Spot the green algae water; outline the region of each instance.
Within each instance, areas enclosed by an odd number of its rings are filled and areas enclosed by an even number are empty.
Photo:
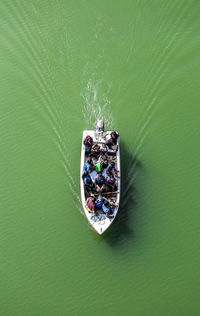
[[[1,144],[0,167],[0,316],[95,315],[178,316],[199,315],[200,267],[199,243],[200,239],[199,221],[200,187],[199,143],[200,135],[199,121],[200,81],[200,2],[196,0],[153,1],[141,0],[110,1],[28,0],[19,1],[1,0],[0,7],[0,121]],[[103,118],[107,129],[118,129],[121,138],[122,191],[120,208],[116,220],[103,236],[98,236],[89,226],[84,216],[80,200],[79,176],[80,154],[82,130],[94,127],[98,118]]]

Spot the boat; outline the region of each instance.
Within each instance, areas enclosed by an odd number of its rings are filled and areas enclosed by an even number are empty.
[[[115,131],[104,131],[104,125],[103,121],[98,121],[96,130],[83,130],[81,153],[80,176],[80,187],[82,204],[86,218],[91,226],[98,234],[102,235],[114,221],[118,212],[120,200],[120,184],[121,186],[120,176],[121,172],[120,167],[120,135]],[[88,160],[88,156],[92,163],[92,167],[88,173],[92,181],[91,183],[92,189],[88,192],[84,184],[84,168],[85,164]],[[95,180],[99,173],[98,168],[104,165],[104,160],[106,160],[107,166],[101,169],[100,172],[106,181],[105,187],[107,188],[104,193],[96,189]],[[96,201],[99,201],[105,205],[109,205],[109,212],[105,212],[102,208],[96,210],[96,203],[94,212],[88,206],[88,197],[94,197]],[[112,177],[110,170],[112,164],[115,183],[111,190],[108,184],[109,175]],[[117,138],[114,145],[106,146],[102,144],[105,144],[109,145],[109,141],[113,135],[114,132]],[[91,143],[88,150],[88,144],[86,143],[86,139],[89,139],[93,142]],[[103,146],[106,147],[106,153],[101,151]]]

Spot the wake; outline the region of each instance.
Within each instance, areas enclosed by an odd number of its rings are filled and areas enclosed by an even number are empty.
[[[114,119],[113,118],[109,108],[111,102],[107,95],[108,95],[109,90],[109,86],[105,93],[100,93],[101,87],[102,82],[103,84],[103,80],[95,81],[91,79],[89,79],[87,83],[86,87],[82,93],[80,94],[84,101],[84,104],[82,110],[83,119],[85,123],[85,129],[90,129],[90,128],[94,129],[96,126],[96,122],[100,119],[104,121],[105,126],[107,130],[113,128]]]

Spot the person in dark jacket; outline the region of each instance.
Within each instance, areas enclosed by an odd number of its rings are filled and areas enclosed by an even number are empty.
[[[114,132],[111,132],[111,136],[110,137],[106,143],[106,144],[109,148],[109,149],[113,150],[113,153],[116,153],[118,149],[117,140],[119,136],[119,135],[116,131],[112,131]]]
[[[102,211],[103,209],[104,215],[105,213],[107,217],[111,219],[114,218],[113,214],[114,210],[114,206],[113,205],[109,205],[111,204],[106,200],[105,200],[102,206]]]
[[[116,180],[112,174],[109,174],[111,175],[106,178],[106,183],[109,188],[112,192],[117,190],[117,178]]]
[[[85,162],[83,167],[83,171],[86,172],[86,171],[90,173],[94,169],[94,165],[92,159],[93,158],[88,158],[86,162]]]
[[[116,165],[114,161],[113,161],[109,164],[108,165],[107,171],[108,175],[112,175],[111,174],[115,177],[118,177],[118,173],[119,171],[116,167]]]
[[[95,181],[96,186],[96,190],[99,192],[104,192],[105,190],[105,177],[100,173],[99,173],[96,178]]]
[[[84,140],[85,149],[85,153],[88,154],[90,153],[93,145],[93,140],[91,136],[87,135],[85,139]]]
[[[84,187],[87,194],[88,194],[92,191],[94,190],[94,184],[91,177],[87,171],[83,174],[83,177]]]
[[[103,203],[102,199],[97,199],[95,202],[95,210],[96,212],[101,211],[102,211],[102,207]]]

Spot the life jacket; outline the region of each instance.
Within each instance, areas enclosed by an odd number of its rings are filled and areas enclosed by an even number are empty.
[[[107,177],[106,180],[107,183],[110,184],[114,184],[115,182],[115,180],[114,177],[112,181],[110,177]]]
[[[87,183],[91,183],[92,181],[90,176],[85,176],[84,179],[84,184],[86,180]]]
[[[97,184],[104,184],[105,180],[105,178],[103,177],[101,177],[101,180],[98,176],[96,180],[97,182]]]
[[[85,153],[90,153],[91,152],[91,148],[90,148],[86,146],[85,147]]]
[[[95,205],[97,209],[101,209],[103,204],[102,200],[97,200],[95,203]]]

